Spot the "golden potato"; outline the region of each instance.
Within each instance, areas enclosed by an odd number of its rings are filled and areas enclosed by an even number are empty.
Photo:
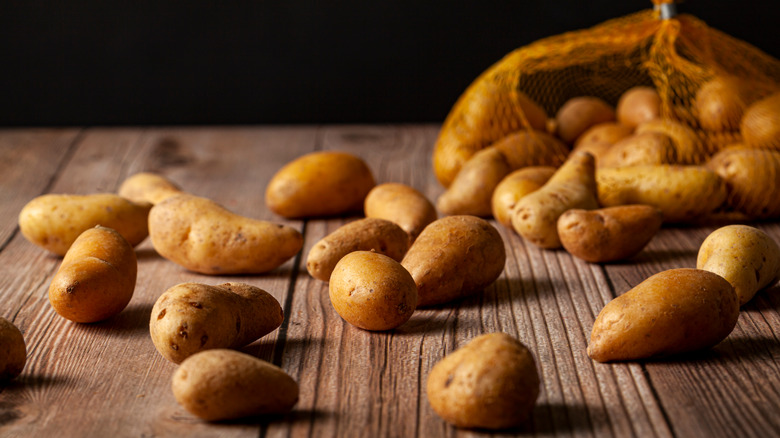
[[[746,109],[740,123],[740,130],[745,144],[749,147],[767,149],[780,150],[780,92],[777,92],[753,103]]]
[[[506,257],[503,240],[497,230],[486,220],[473,216],[460,215],[441,218],[427,226],[410,248],[401,263],[413,277],[418,288],[418,307],[440,304],[477,293],[495,281],[503,271]]]
[[[345,224],[323,238],[312,247],[308,255],[306,265],[308,271],[313,277],[323,281],[329,281],[332,271],[341,258],[354,251],[374,251],[387,256],[396,261],[400,262],[410,246],[409,236],[400,226],[388,220],[373,218],[364,218]]]
[[[583,147],[590,143],[601,143],[614,144],[623,139],[633,134],[634,128],[615,121],[605,122],[594,125],[589,128],[581,135],[580,135],[575,143],[575,148]]]
[[[251,343],[279,327],[283,320],[284,314],[280,304],[274,297],[264,290],[248,284],[238,283],[226,283],[214,286],[196,283],[182,283],[169,288],[157,300],[152,309],[149,326],[151,338],[158,352],[171,362],[180,363],[188,357],[200,351],[219,348],[236,349]]]
[[[436,206],[444,215],[462,215],[487,216],[491,214],[490,199],[495,188],[500,182],[511,170],[504,155],[496,148],[486,148],[475,153],[462,167],[450,186],[446,190],[437,200]]]
[[[361,210],[366,196],[375,185],[375,180],[370,168],[360,157],[340,151],[319,151],[304,155],[288,163],[275,173],[266,188],[265,201],[268,208],[275,213],[286,218],[300,218],[338,215]]]
[[[676,152],[673,140],[667,135],[657,132],[644,132],[644,133],[632,135],[621,140],[616,143],[607,151],[603,155],[601,159],[598,163],[599,167],[623,167],[641,165],[671,164],[676,162]]]
[[[764,232],[754,227],[745,225],[729,225],[720,228],[711,233],[704,241],[699,250],[697,258],[697,268],[712,272],[719,275],[731,283],[735,290],[738,297],[740,306],[750,301],[757,292],[775,283],[780,275],[780,248],[774,240]]]
[[[549,166],[558,167],[564,162],[570,151],[569,147],[557,138],[545,132],[536,130],[522,130],[510,134],[493,143],[490,147],[497,149],[503,154],[511,170],[532,166]]]
[[[119,195],[137,203],[147,203],[156,204],[169,197],[182,193],[181,188],[170,180],[161,175],[151,172],[142,172],[133,175],[123,181],[118,190]]]
[[[548,166],[533,166],[520,169],[513,172],[506,176],[496,187],[491,198],[491,208],[493,216],[498,222],[511,229],[511,212],[519,199],[528,194],[541,188],[550,178],[555,173],[556,168]]]
[[[26,345],[22,334],[18,328],[11,322],[0,316],[0,383],[13,379],[21,373],[26,363],[27,354]]]
[[[375,186],[367,195],[364,204],[365,217],[389,220],[399,225],[409,235],[410,243],[414,241],[422,230],[429,224],[438,218],[438,214],[433,204],[422,193],[411,187],[400,183],[386,183]]]
[[[717,76],[702,85],[696,94],[694,101],[694,109],[701,127],[706,130],[715,132],[739,130],[739,126],[745,110],[755,99],[755,90],[751,89],[748,83],[738,78],[730,76]]]
[[[592,359],[601,362],[631,360],[670,355],[704,349],[716,345],[728,336],[735,326],[739,315],[739,306],[736,294],[731,284],[718,275],[704,270],[681,268],[664,271],[648,278],[627,292],[610,301],[599,313],[594,323],[587,352]]]
[[[702,141],[695,131],[682,123],[666,119],[654,119],[637,126],[634,134],[644,134],[650,132],[662,134],[667,136],[672,139],[674,145],[676,164],[699,164],[705,162],[711,152]]]
[[[131,300],[135,289],[137,273],[137,260],[134,248],[114,229],[98,226],[83,232],[74,242],[63,258],[62,262],[50,285],[48,292],[49,301],[56,312],[68,320],[81,323],[90,323],[104,320],[119,314]]]
[[[557,137],[567,144],[574,144],[581,135],[590,128],[598,124],[615,121],[616,117],[614,108],[603,100],[597,97],[591,96],[579,96],[567,100],[561,107],[556,114],[556,131]]]
[[[519,426],[529,417],[534,407],[540,391],[540,381],[534,357],[528,349],[516,339],[504,333],[491,333],[476,337],[462,347],[447,355],[433,367],[426,381],[426,392],[430,405],[441,418],[457,427],[500,430]]]
[[[329,284],[329,296],[335,311],[348,323],[365,330],[380,331],[393,329],[407,322],[417,306],[417,287],[413,278],[403,266],[391,258],[382,254],[370,251],[356,251],[348,254],[339,260],[331,276]]]
[[[659,94],[654,88],[647,86],[635,86],[624,92],[619,99],[616,108],[616,118],[622,124],[631,128],[635,128],[640,125],[648,121],[660,118],[661,106],[661,100]]]
[[[780,151],[755,149],[740,147],[730,147],[715,154],[705,166],[710,169],[724,180],[728,193],[727,205],[753,219],[767,219],[780,217],[780,191]]]
[[[626,205],[593,210],[571,209],[560,216],[557,223],[558,233],[563,247],[571,254],[586,261],[594,263],[608,262],[627,259],[639,253],[660,229],[663,221],[663,213],[655,207],[644,205]]]
[[[187,194],[181,194],[167,199],[155,205],[149,215],[149,231],[153,246],[160,255],[191,271],[206,274],[253,274],[267,272],[281,265],[301,250],[304,239],[299,231],[289,226],[241,216],[208,199]]]
[[[98,225],[114,229],[122,235],[132,246],[136,246],[148,236],[147,218],[151,207],[149,203],[138,204],[114,194],[67,195],[63,194],[50,194],[36,197],[24,206],[19,215],[19,224],[21,232],[27,240],[59,256],[63,256],[81,233]]]
[[[267,414],[283,414],[289,412],[298,401],[299,389],[297,382],[281,368],[250,355],[233,350],[221,349],[212,349],[195,354],[186,359],[174,372],[171,386],[175,399],[190,413],[204,420],[213,422]]]

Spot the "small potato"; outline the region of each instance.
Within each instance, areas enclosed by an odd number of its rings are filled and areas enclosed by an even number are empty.
[[[334,309],[345,321],[364,330],[377,331],[389,330],[397,327],[409,320],[417,305],[417,286],[408,271],[396,261],[382,254],[369,251],[355,251],[346,255],[338,262],[331,276],[329,286],[329,296]]]
[[[26,345],[22,334],[18,328],[11,322],[0,316],[0,383],[6,382],[18,376],[22,371],[25,365],[27,356]]]
[[[436,206],[444,215],[471,215],[484,217],[491,214],[490,199],[495,188],[505,176],[512,171],[501,151],[494,148],[486,148],[475,153],[462,167],[452,183],[442,195],[437,199]]]
[[[493,216],[498,222],[511,229],[511,212],[519,199],[528,194],[541,188],[550,178],[555,173],[556,168],[548,166],[533,166],[517,170],[506,176],[496,187],[491,198],[491,208]]]
[[[647,86],[636,86],[624,92],[619,99],[616,107],[617,119],[620,123],[629,127],[634,128],[648,121],[660,118],[661,102],[660,96],[654,88]]]
[[[53,279],[48,291],[49,301],[57,313],[68,320],[81,323],[90,323],[104,320],[119,314],[127,305],[131,299],[135,289],[137,273],[137,257],[131,245],[115,230],[101,226],[97,226],[82,233],[75,241],[65,255],[59,268]]]
[[[572,209],[562,214],[557,223],[559,237],[564,248],[571,254],[586,261],[594,263],[608,262],[627,259],[639,253],[660,229],[663,221],[663,213],[655,207],[644,205],[627,205],[593,210]]]
[[[118,190],[119,195],[137,203],[147,203],[156,204],[169,197],[182,193],[182,191],[179,186],[163,176],[152,172],[142,172],[133,175],[123,181]]]
[[[152,206],[148,203],[139,204],[115,194],[70,195],[56,194],[49,194],[36,197],[24,206],[19,215],[20,230],[27,240],[59,256],[63,256],[81,233],[98,225],[114,229],[122,235],[132,246],[136,246],[148,236],[147,217]]]
[[[204,420],[213,422],[267,414],[283,414],[289,412],[298,401],[299,389],[297,382],[282,369],[270,363],[247,354],[232,350],[222,349],[215,349],[200,352],[186,359],[175,371],[172,378],[172,390],[176,401],[192,414]]]
[[[714,132],[739,130],[739,126],[745,110],[755,99],[755,91],[750,88],[747,82],[735,77],[718,76],[703,84],[696,94],[694,101],[694,108],[701,127],[706,130]]]
[[[706,167],[712,170],[724,180],[728,191],[727,205],[753,219],[767,219],[780,217],[780,188],[780,151],[755,149],[735,146],[723,150],[712,156]]]
[[[519,426],[531,415],[540,391],[540,381],[534,357],[528,349],[516,339],[504,333],[492,333],[476,337],[464,346],[447,355],[433,367],[426,381],[426,392],[430,405],[441,418],[459,428],[473,428],[497,430]]]
[[[315,278],[324,281],[329,281],[332,272],[339,260],[346,255],[354,251],[374,251],[387,256],[396,261],[400,262],[410,246],[408,234],[398,225],[388,220],[373,218],[365,218],[354,221],[342,226],[316,243],[309,252],[306,264],[308,272]]]
[[[670,355],[706,349],[719,343],[729,335],[735,326],[739,315],[739,306],[736,294],[731,284],[720,276],[704,270],[682,268],[664,271],[648,278],[627,292],[610,301],[600,312],[594,323],[587,352],[592,359],[601,362],[631,360]]]
[[[731,283],[735,290],[738,297],[740,306],[750,301],[757,292],[775,283],[780,275],[780,247],[770,236],[757,228],[745,225],[729,225],[720,228],[711,233],[704,241],[700,247],[697,259],[697,268],[712,272],[719,275]]]
[[[364,204],[365,217],[389,220],[399,225],[409,235],[410,243],[414,241],[422,230],[429,224],[438,218],[438,214],[432,203],[421,193],[412,187],[398,183],[386,183],[375,186],[367,195]]]
[[[149,215],[149,230],[152,243],[156,251],[162,256],[189,270],[204,274],[255,274],[267,272],[279,266],[299,252],[303,244],[303,237],[298,230],[285,225],[244,217],[231,212],[220,205],[208,199],[187,194],[181,194],[167,199],[155,205]]]
[[[536,130],[523,130],[512,133],[493,143],[490,147],[497,149],[503,154],[511,170],[532,166],[549,166],[558,167],[564,162],[570,151],[568,146],[555,137],[545,132]]]
[[[366,196],[375,185],[375,179],[369,167],[361,158],[344,152],[334,151],[323,151],[305,154],[283,166],[271,179],[266,189],[265,200],[267,207],[276,214],[286,218],[296,218],[330,216],[361,210]]]
[[[556,113],[557,135],[565,144],[574,144],[577,139],[586,131],[595,125],[616,120],[615,111],[613,107],[601,99],[593,96],[580,96],[567,100]]]
[[[667,135],[657,132],[647,132],[640,134],[636,134],[623,139],[613,145],[603,156],[599,163],[599,167],[624,167],[640,165],[648,165],[671,164],[676,162],[676,152],[673,140]]]
[[[705,162],[711,153],[694,130],[682,123],[671,120],[663,119],[653,119],[636,127],[635,134],[639,135],[651,132],[662,134],[667,136],[672,139],[675,152],[674,156],[677,164],[699,164]]]
[[[660,165],[647,165],[617,168],[600,168],[596,174],[599,204],[603,207],[634,204],[644,204],[654,206],[663,212],[665,222],[685,223],[705,218],[721,207],[726,199],[726,189],[722,179],[714,172],[703,167],[695,166]]]
[[[742,134],[744,143],[748,146],[754,148],[780,150],[780,92],[777,92],[753,103],[746,109],[740,124],[740,130]]]
[[[283,310],[277,300],[267,292],[257,287],[241,283],[226,283],[214,286],[196,283],[182,283],[167,289],[156,301],[151,313],[150,322],[150,332],[153,343],[162,356],[174,363],[179,363],[188,357],[202,350],[221,348],[239,348],[251,343],[279,327],[284,319]]]
[[[605,122],[594,125],[586,130],[583,134],[579,136],[575,144],[576,149],[590,143],[601,143],[614,144],[623,139],[633,134],[633,128],[622,123],[611,121],[613,122]]]
[[[418,288],[418,296],[417,307],[436,305],[475,294],[494,282],[503,271],[506,257],[503,240],[497,230],[486,220],[474,216],[458,215],[439,219],[425,228],[418,238],[412,245],[401,263],[413,277]]]

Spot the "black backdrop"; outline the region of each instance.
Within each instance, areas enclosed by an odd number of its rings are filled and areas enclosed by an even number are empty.
[[[0,126],[59,125],[327,123],[441,122],[458,96],[476,76],[511,50],[543,37],[596,25],[605,20],[652,7],[650,0],[584,1],[504,0],[273,1],[194,2],[190,1],[0,1]],[[780,16],[775,0],[689,0],[677,9],[696,15],[715,28],[747,41],[775,57],[780,56],[777,33]]]

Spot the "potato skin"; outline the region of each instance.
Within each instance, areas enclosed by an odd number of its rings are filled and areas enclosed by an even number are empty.
[[[735,146],[720,151],[711,157],[706,166],[720,176],[725,182],[728,194],[726,205],[754,219],[767,219],[780,217],[780,196],[770,196],[766,194],[776,194],[780,189],[780,151],[764,150]]]
[[[647,86],[637,86],[631,88],[623,93],[619,99],[616,108],[616,118],[622,124],[629,127],[634,128],[643,123],[660,118],[661,100],[659,94],[654,88]]]
[[[647,165],[672,164],[676,162],[676,152],[673,140],[667,135],[657,132],[644,132],[644,133],[632,135],[621,140],[614,144],[603,156],[599,163],[599,167],[625,167],[639,165]]]
[[[25,341],[21,332],[13,323],[0,316],[0,383],[13,379],[21,373],[26,363],[27,354]]]
[[[154,206],[149,215],[149,230],[152,243],[156,251],[162,256],[189,270],[204,274],[254,274],[267,272],[279,266],[299,252],[304,242],[300,231],[285,225],[244,217],[231,212],[220,205],[208,199],[187,194],[181,194],[169,198]]]
[[[704,270],[681,268],[661,272],[648,278],[627,292],[610,301],[600,312],[594,323],[587,352],[592,359],[601,362],[632,360],[696,351],[714,346],[728,336],[735,326],[739,315],[739,306],[736,293],[730,283],[718,275]]]
[[[266,189],[265,200],[267,207],[276,214],[286,218],[296,218],[330,216],[361,210],[366,196],[376,183],[370,168],[361,158],[348,153],[337,151],[320,151],[304,155],[284,165],[271,179]]]
[[[410,246],[409,236],[400,226],[388,220],[373,218],[363,218],[344,225],[323,238],[312,247],[308,255],[306,265],[308,271],[313,277],[323,281],[329,281],[334,268],[341,258],[354,251],[373,251],[385,255],[398,262],[403,258]]]
[[[297,382],[279,367],[250,355],[236,351],[224,349],[212,349],[195,354],[184,361],[173,374],[171,386],[175,399],[190,413],[204,420],[213,422],[266,414],[281,414],[289,412],[298,401],[299,389]]]
[[[583,147],[590,143],[603,143],[614,144],[622,139],[627,137],[633,134],[633,127],[614,121],[609,122],[605,122],[594,125],[587,129],[584,133],[580,135],[575,143],[575,148]]]
[[[777,92],[761,99],[748,106],[740,122],[740,131],[743,137],[743,140],[746,145],[753,148],[780,150],[780,92]]]
[[[654,119],[638,125],[634,133],[638,135],[651,132],[665,135],[672,139],[675,153],[673,155],[676,160],[676,164],[690,165],[704,163],[711,153],[703,143],[697,134],[689,127],[682,123],[667,119]]]
[[[519,426],[531,415],[540,391],[540,381],[535,361],[530,351],[516,339],[504,333],[491,333],[476,337],[464,346],[447,355],[434,366],[427,378],[426,391],[430,405],[440,417],[459,428],[476,428],[498,430]]]
[[[555,118],[557,126],[556,129],[557,136],[566,144],[574,144],[577,139],[586,131],[593,126],[602,123],[616,121],[615,111],[613,107],[601,99],[593,96],[580,96],[567,100],[558,111]]]
[[[663,221],[663,213],[655,207],[644,205],[626,205],[593,210],[572,209],[562,214],[557,223],[559,237],[564,248],[571,254],[588,262],[599,263],[628,259],[641,251],[659,230]]]
[[[750,301],[757,292],[775,283],[780,275],[780,248],[776,242],[764,232],[754,227],[743,225],[728,225],[713,231],[704,241],[699,250],[697,258],[697,268],[709,271],[719,275],[731,283],[735,290],[741,306]]]
[[[151,207],[148,203],[138,204],[115,194],[102,193],[85,195],[49,194],[36,197],[24,206],[19,215],[20,230],[27,240],[59,256],[63,256],[71,245],[81,233],[97,225],[101,225],[116,230],[134,247],[148,236],[147,218]]]
[[[160,354],[171,362],[180,363],[188,357],[200,351],[218,348],[239,348],[250,343],[271,332],[280,326],[284,317],[283,310],[277,300],[267,292],[257,287],[241,283],[226,283],[214,286],[196,283],[182,283],[169,288],[156,301],[150,317],[150,333],[152,341]]]
[[[60,266],[51,283],[48,292],[49,301],[57,313],[68,320],[81,323],[90,323],[104,320],[119,314],[131,300],[135,289],[137,273],[137,260],[134,248],[114,229],[97,226],[82,233],[75,241],[65,255]]]
[[[141,172],[133,175],[124,180],[120,186],[117,193],[121,196],[137,203],[147,203],[156,204],[169,197],[182,193],[181,188],[170,180],[161,175],[151,172]]]
[[[484,217],[491,214],[490,200],[494,189],[506,175],[510,173],[511,169],[504,155],[498,150],[494,148],[487,148],[477,152],[463,165],[452,183],[442,195],[437,199],[436,206],[439,211],[446,215],[471,215]]]
[[[694,101],[694,105],[700,125],[703,129],[715,132],[739,130],[739,126],[745,110],[754,99],[755,91],[751,90],[747,83],[735,77],[718,76],[708,81],[697,91]]]
[[[427,197],[417,190],[409,186],[398,183],[385,183],[375,186],[368,194],[364,202],[364,213],[366,217],[389,220],[397,224],[406,231],[410,239],[410,243],[414,241],[422,230],[429,224],[439,218],[435,207]]]
[[[541,188],[550,178],[556,171],[556,167],[546,166],[533,166],[523,168],[515,171],[506,176],[496,187],[493,192],[491,199],[491,208],[493,216],[495,220],[508,228],[511,228],[511,212],[519,199],[528,194]]]
[[[408,321],[416,308],[418,297],[415,281],[406,269],[390,257],[371,251],[355,251],[344,256],[338,263],[333,271],[329,285],[329,297],[336,312],[346,321],[359,328],[372,331],[380,331],[393,329]]]
[[[418,298],[417,307],[436,305],[475,294],[494,282],[503,271],[506,257],[504,243],[498,231],[486,220],[474,216],[462,215],[441,218],[427,226],[410,248],[401,263],[413,277],[418,288]]]

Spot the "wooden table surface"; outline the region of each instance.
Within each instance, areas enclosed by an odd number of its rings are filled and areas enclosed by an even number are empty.
[[[500,331],[514,335],[530,348],[537,361],[543,388],[531,419],[521,428],[497,436],[780,437],[780,285],[763,291],[742,309],[735,331],[723,342],[709,351],[663,360],[609,364],[596,363],[587,357],[586,348],[594,318],[606,302],[653,274],[671,268],[694,267],[698,246],[716,226],[664,228],[641,254],[624,263],[601,265],[582,262],[563,251],[540,250],[496,223],[506,243],[507,259],[503,275],[480,295],[444,306],[417,311],[408,323],[391,332],[363,332],[340,319],[329,302],[326,283],[311,278],[305,268],[305,256],[316,241],[356,217],[287,221],[271,213],[264,204],[264,187],[277,169],[299,155],[318,150],[345,150],[366,159],[379,182],[400,182],[413,186],[434,200],[443,191],[432,174],[430,156],[439,127],[435,125],[347,126],[308,126],[0,129],[0,314],[22,329],[29,355],[22,375],[0,389],[0,437],[253,437],[310,436],[399,437],[482,436],[483,432],[457,430],[440,420],[430,407],[424,390],[427,376],[436,361],[479,334]],[[141,171],[155,171],[169,177],[187,191],[210,198],[243,215],[292,225],[302,231],[306,239],[302,253],[270,273],[252,276],[206,276],[189,272],[156,254],[148,239],[137,247],[139,269],[135,293],[128,307],[115,318],[96,324],[75,324],[57,315],[47,300],[48,287],[62,260],[27,242],[18,230],[17,215],[27,202],[40,194],[114,192],[126,177]],[[157,297],[170,286],[187,281],[215,284],[227,281],[247,282],[269,291],[281,302],[286,316],[282,327],[242,350],[279,365],[300,383],[300,401],[289,415],[212,424],[198,420],[176,403],[169,385],[176,366],[156,352],[148,332],[149,313]],[[780,227],[776,222],[756,225],[780,241]]]

